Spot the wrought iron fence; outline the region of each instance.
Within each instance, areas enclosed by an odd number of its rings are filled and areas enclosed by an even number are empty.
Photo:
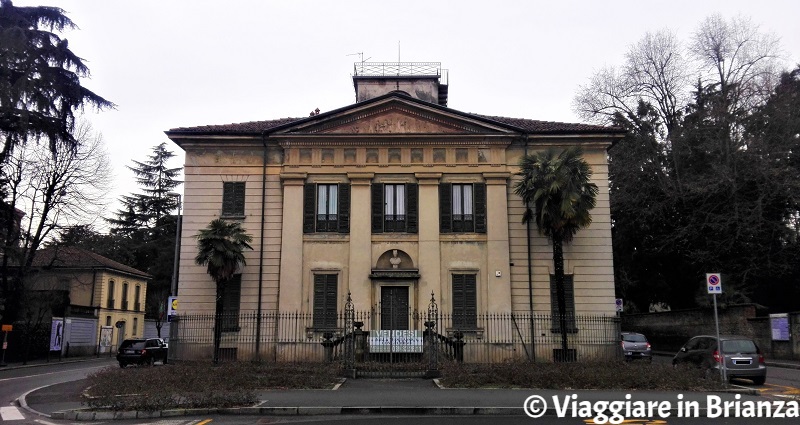
[[[562,347],[562,336],[558,327],[560,317],[540,314],[496,313],[478,314],[472,321],[442,313],[434,305],[428,312],[392,313],[390,318],[379,310],[361,311],[346,310],[336,314],[335,327],[314,328],[314,314],[304,312],[285,312],[243,313],[234,317],[222,316],[218,322],[224,324],[220,345],[219,357],[221,361],[250,360],[285,362],[318,361],[341,362],[346,369],[366,369],[404,366],[408,370],[436,370],[440,362],[496,363],[515,359],[550,362],[557,358]],[[567,340],[570,357],[580,361],[619,358],[619,319],[611,316],[577,315],[568,318]],[[170,360],[212,359],[215,318],[213,314],[178,315],[170,330]],[[468,322],[470,327],[457,326]]]

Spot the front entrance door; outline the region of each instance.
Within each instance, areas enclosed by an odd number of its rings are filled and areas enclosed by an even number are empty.
[[[380,311],[381,315],[380,322],[381,330],[409,330],[409,286],[381,286],[381,306]]]

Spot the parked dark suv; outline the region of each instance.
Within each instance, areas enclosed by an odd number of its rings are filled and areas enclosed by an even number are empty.
[[[721,336],[722,355],[719,350],[716,337],[704,335],[691,338],[680,350],[673,359],[673,365],[686,364],[692,364],[712,372],[719,374],[720,367],[724,363],[727,379],[733,379],[740,378],[749,379],[758,385],[764,384],[767,373],[764,357],[758,347],[752,339],[742,336]]]
[[[630,332],[621,332],[620,337],[622,350],[626,360],[629,361],[636,359],[642,359],[649,362],[652,362],[652,352],[651,345],[643,334]]]
[[[152,365],[157,361],[162,361],[165,365],[167,362],[167,345],[161,338],[152,338],[148,339],[125,339],[120,346],[116,357],[119,363],[122,368],[130,364],[147,365]]]

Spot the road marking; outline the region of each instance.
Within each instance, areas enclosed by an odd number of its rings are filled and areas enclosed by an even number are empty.
[[[0,417],[4,421],[23,420],[26,418],[22,414],[17,407],[11,406],[7,406],[5,407],[0,407]]]
[[[103,365],[105,366],[101,366],[84,369],[73,369],[46,373],[35,375],[29,375],[17,377],[8,378],[0,379],[0,382],[15,380],[21,379],[25,379],[35,377],[52,375],[56,374],[67,373],[82,370],[100,369],[108,367],[108,365]]]
[[[208,423],[212,422],[212,419],[207,419],[202,421],[198,423],[196,424],[198,425],[204,425]]]
[[[178,419],[176,420],[161,420],[154,422],[149,422],[138,424],[139,425],[193,425],[197,423],[197,420],[187,421],[184,419]],[[57,424],[49,424],[51,425],[59,425]]]
[[[43,420],[37,419],[36,419],[33,421],[41,424],[44,425],[58,425],[58,424],[51,422]]]
[[[634,425],[632,424],[643,425],[666,425],[667,421],[659,419],[624,419],[620,424],[629,424]],[[597,424],[594,419],[585,419],[584,423],[591,425],[592,424]],[[608,423],[607,421],[603,423]]]

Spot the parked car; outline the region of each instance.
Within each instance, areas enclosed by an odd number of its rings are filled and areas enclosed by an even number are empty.
[[[691,364],[711,372],[719,374],[720,367],[724,364],[727,379],[735,379],[742,378],[751,380],[758,385],[764,384],[767,374],[764,356],[754,341],[750,338],[742,336],[720,336],[722,355],[718,347],[716,336],[701,335],[691,338],[680,350],[673,359],[672,365]]]
[[[643,359],[649,362],[652,362],[652,352],[651,345],[643,334],[630,332],[623,332],[620,334],[621,346],[625,360],[630,361],[636,359]]]
[[[121,368],[123,368],[130,364],[147,365],[152,365],[157,361],[161,361],[166,365],[168,350],[167,345],[161,338],[152,338],[146,339],[143,338],[139,339],[125,339],[120,346],[116,357]]]

